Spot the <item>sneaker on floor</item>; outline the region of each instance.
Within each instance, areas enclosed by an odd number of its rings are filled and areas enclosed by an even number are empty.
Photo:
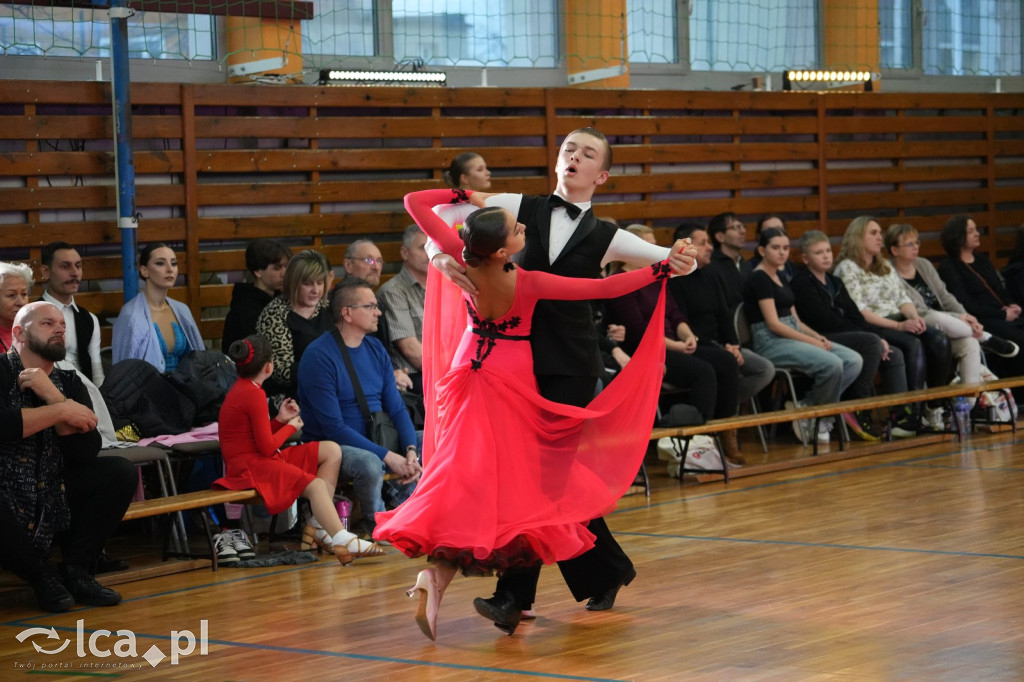
[[[928,430],[938,432],[946,431],[945,410],[941,407],[930,408],[926,406],[922,411],[922,426]]]
[[[833,424],[831,419],[820,419],[818,423],[817,442],[820,444],[828,444],[830,441],[830,434]]]
[[[855,414],[851,412],[846,412],[841,415],[851,432],[863,440],[870,442],[877,442],[881,439],[869,431],[867,427],[862,423],[860,418]]]
[[[238,564],[240,560],[237,552],[234,546],[234,536],[227,532],[213,535],[213,547],[219,564],[226,565]]]
[[[233,543],[233,547],[239,559],[250,559],[255,558],[256,554],[255,549],[243,529],[232,529],[224,531],[224,533],[230,535],[231,539]]]
[[[813,428],[811,420],[803,419],[792,420],[792,425],[793,431],[797,439],[801,444],[805,445],[809,443],[811,429]],[[786,401],[783,406],[787,412],[795,409],[801,405],[792,401]]]
[[[1019,346],[1014,342],[995,336],[990,335],[988,338],[980,343],[983,350],[1005,358],[1012,358],[1018,355],[1019,351]]]
[[[122,600],[121,595],[112,589],[102,585],[95,580],[86,567],[77,565],[65,564],[62,568],[67,588],[77,604],[91,606],[111,606],[119,604]]]

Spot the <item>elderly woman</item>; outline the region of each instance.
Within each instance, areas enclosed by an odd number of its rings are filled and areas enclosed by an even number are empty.
[[[844,235],[834,272],[844,283],[851,297],[874,332],[902,351],[906,364],[908,389],[912,390],[948,384],[951,380],[952,356],[948,337],[941,331],[926,324],[904,288],[899,276],[886,258],[881,227],[873,217],[861,216],[851,221]],[[939,407],[926,411],[925,417],[929,428],[943,428],[943,416]]]
[[[256,332],[271,341],[273,372],[263,385],[276,411],[285,398],[296,396],[296,374],[299,360],[306,347],[319,336],[333,327],[326,296],[331,269],[328,259],[322,253],[305,249],[289,260],[285,271],[282,295],[271,300],[262,311],[256,323]]]
[[[974,220],[968,215],[958,215],[949,219],[940,234],[940,239],[947,256],[938,266],[938,273],[948,290],[979,323],[990,332],[1019,346],[1024,345],[1024,321],[1021,317],[1021,307],[1006,290],[1000,277],[987,255],[977,250],[980,245],[980,233]],[[997,375],[1008,376],[1022,373],[1016,362],[992,357],[992,369]]]
[[[974,383],[980,380],[981,349],[1001,357],[1014,357],[1020,349],[1013,343],[992,335],[984,329],[977,319],[966,311],[961,303],[948,291],[931,262],[918,256],[920,242],[918,232],[909,224],[894,224],[887,229],[885,236],[886,251],[892,256],[892,262],[917,310],[927,324],[943,331],[950,338],[953,355],[957,360],[960,379],[966,383]]]
[[[0,344],[2,344],[2,352],[6,352],[11,347],[13,322],[19,310],[28,303],[29,292],[33,284],[32,269],[27,265],[19,263],[0,262]]]
[[[205,349],[204,343],[190,310],[185,304],[169,298],[168,293],[178,279],[178,266],[175,252],[165,244],[155,243],[147,246],[140,251],[138,268],[140,276],[145,282],[144,290],[123,306],[113,327],[112,348],[113,363],[126,359],[143,359],[158,368],[161,372],[174,370],[188,351]]]

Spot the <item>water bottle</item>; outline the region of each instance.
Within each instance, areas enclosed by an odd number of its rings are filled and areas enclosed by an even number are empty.
[[[961,396],[956,399],[954,406],[954,419],[959,439],[961,443],[965,442],[970,430],[970,418],[969,414],[971,406],[966,397]]]
[[[346,499],[341,499],[336,501],[336,508],[343,527],[348,531],[349,525],[349,519],[351,512],[351,502]]]

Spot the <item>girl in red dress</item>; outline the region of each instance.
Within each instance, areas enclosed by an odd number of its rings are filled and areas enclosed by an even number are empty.
[[[228,355],[236,364],[238,379],[225,398],[219,414],[219,436],[226,472],[214,485],[233,490],[254,488],[260,493],[269,514],[277,514],[288,508],[298,496],[309,500],[313,514],[303,532],[303,548],[313,547],[313,542],[333,553],[343,566],[351,563],[353,557],[378,556],[385,552],[377,544],[364,541],[344,528],[333,502],[342,456],[340,445],[330,441],[311,442],[280,449],[286,439],[303,426],[298,406],[292,398],[284,401],[274,421],[268,417],[267,398],[261,385],[273,372],[271,344],[261,335],[252,335],[231,344]]]
[[[612,384],[584,408],[547,401],[538,392],[529,340],[534,306],[539,299],[583,300],[620,296],[669,275],[669,261],[604,280],[560,277],[544,272],[518,270],[510,261],[525,245],[524,228],[506,209],[482,208],[466,218],[461,237],[430,210],[435,204],[468,199],[464,191],[429,190],[406,195],[406,208],[421,227],[443,250],[462,261],[479,294],[463,298],[462,336],[446,374],[424,386],[435,392],[428,415],[424,474],[412,496],[395,510],[378,514],[374,538],[386,540],[409,557],[428,556],[434,566],[421,572],[409,597],[420,597],[416,620],[423,633],[435,640],[437,611],[443,593],[457,570],[473,575],[575,558],[595,544],[586,522],[607,512],[633,481],[648,446],[664,364],[664,292],[636,354]],[[444,353],[447,349],[430,346],[431,354]]]

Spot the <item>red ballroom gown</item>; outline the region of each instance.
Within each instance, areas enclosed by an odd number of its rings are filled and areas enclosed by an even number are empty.
[[[225,467],[225,476],[215,481],[212,485],[232,490],[256,489],[263,499],[267,510],[271,515],[284,511],[292,504],[315,477],[318,469],[319,442],[311,442],[280,449],[285,440],[295,432],[294,427],[269,418],[267,404],[267,397],[262,388],[249,379],[239,378],[227,394],[219,413],[219,439]]]
[[[534,375],[529,337],[534,306],[540,298],[583,300],[617,297],[669,275],[665,262],[601,280],[569,278],[518,269],[514,301],[508,313],[495,320],[480,320],[469,297],[462,297],[462,336],[448,370],[435,384],[428,374],[424,386],[435,389],[428,402],[424,473],[412,496],[395,510],[378,514],[374,538],[386,540],[410,557],[427,555],[448,560],[470,574],[570,559],[593,547],[593,538],[585,523],[610,511],[634,480],[647,449],[663,373],[664,339],[662,324],[650,324],[639,349],[618,377],[585,408],[551,402],[540,396]],[[406,196],[406,206],[421,227],[446,252],[461,260],[462,240],[429,208],[452,197],[448,190],[431,190]],[[449,283],[432,270],[425,318],[425,349],[447,357],[451,349],[430,347],[447,335],[438,323],[438,287]],[[663,294],[653,320],[663,319]]]

